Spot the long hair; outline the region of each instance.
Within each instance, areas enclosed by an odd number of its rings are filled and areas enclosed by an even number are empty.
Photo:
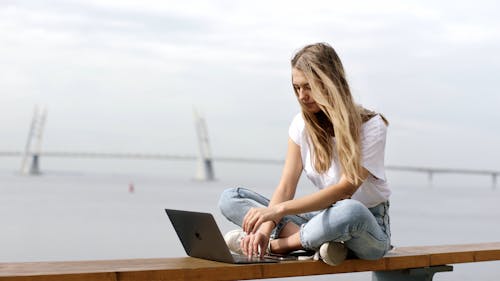
[[[317,113],[312,113],[302,108],[302,113],[313,151],[313,164],[317,172],[322,173],[327,171],[332,163],[332,157],[336,154],[343,173],[351,183],[358,184],[363,180],[360,176],[362,169],[360,136],[362,124],[377,114],[356,104],[353,99],[345,74],[344,69],[339,57],[331,46],[323,42],[305,46],[295,54],[291,61],[292,67],[303,72],[311,88],[311,96],[321,110]],[[387,120],[382,116],[383,120],[387,125]],[[335,135],[335,143],[331,139]]]

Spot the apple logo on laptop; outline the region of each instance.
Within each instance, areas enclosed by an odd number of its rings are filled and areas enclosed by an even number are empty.
[[[197,232],[195,232],[195,235],[198,240],[202,240],[201,234]]]

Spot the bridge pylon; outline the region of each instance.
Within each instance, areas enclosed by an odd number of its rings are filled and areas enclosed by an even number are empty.
[[[41,146],[47,113],[47,109],[44,107],[35,106],[33,116],[30,127],[27,140],[24,151],[22,156],[22,160],[20,172],[24,175],[38,175],[41,173],[40,168],[40,162]]]
[[[210,147],[207,127],[205,119],[193,108],[193,112],[195,121],[195,126],[197,134],[199,149],[198,165],[195,177],[195,179],[203,181],[211,181],[215,180],[214,170],[213,165],[213,160]]]

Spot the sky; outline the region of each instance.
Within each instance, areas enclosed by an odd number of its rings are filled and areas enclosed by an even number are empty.
[[[335,48],[342,60],[356,101],[366,107],[383,113],[390,122],[386,151],[386,164],[474,169],[500,170],[500,96],[497,82],[500,71],[500,22],[498,1],[184,1],[78,0],[22,1],[2,0],[0,4],[0,151],[23,150],[33,110],[36,104],[48,107],[48,114],[43,140],[43,151],[131,152],[194,155],[198,149],[193,117],[194,108],[206,118],[213,156],[283,159],[286,150],[288,126],[299,108],[291,87],[290,59],[297,50],[310,43],[327,42]]]

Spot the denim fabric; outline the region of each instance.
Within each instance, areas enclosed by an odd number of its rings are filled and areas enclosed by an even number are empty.
[[[390,221],[388,212],[389,201],[382,203],[372,208],[368,208],[357,200],[348,199],[337,202],[325,210],[295,215],[284,216],[271,234],[271,238],[277,238],[282,228],[290,221],[300,226],[300,238],[302,246],[306,249],[317,250],[325,242],[333,241],[338,242],[343,242],[355,256],[364,259],[379,259],[390,249]],[[257,207],[266,207],[270,200],[259,194],[244,188],[231,188],[225,190],[221,195],[219,202],[219,207],[223,215],[232,222],[241,227],[243,219],[250,208]]]

